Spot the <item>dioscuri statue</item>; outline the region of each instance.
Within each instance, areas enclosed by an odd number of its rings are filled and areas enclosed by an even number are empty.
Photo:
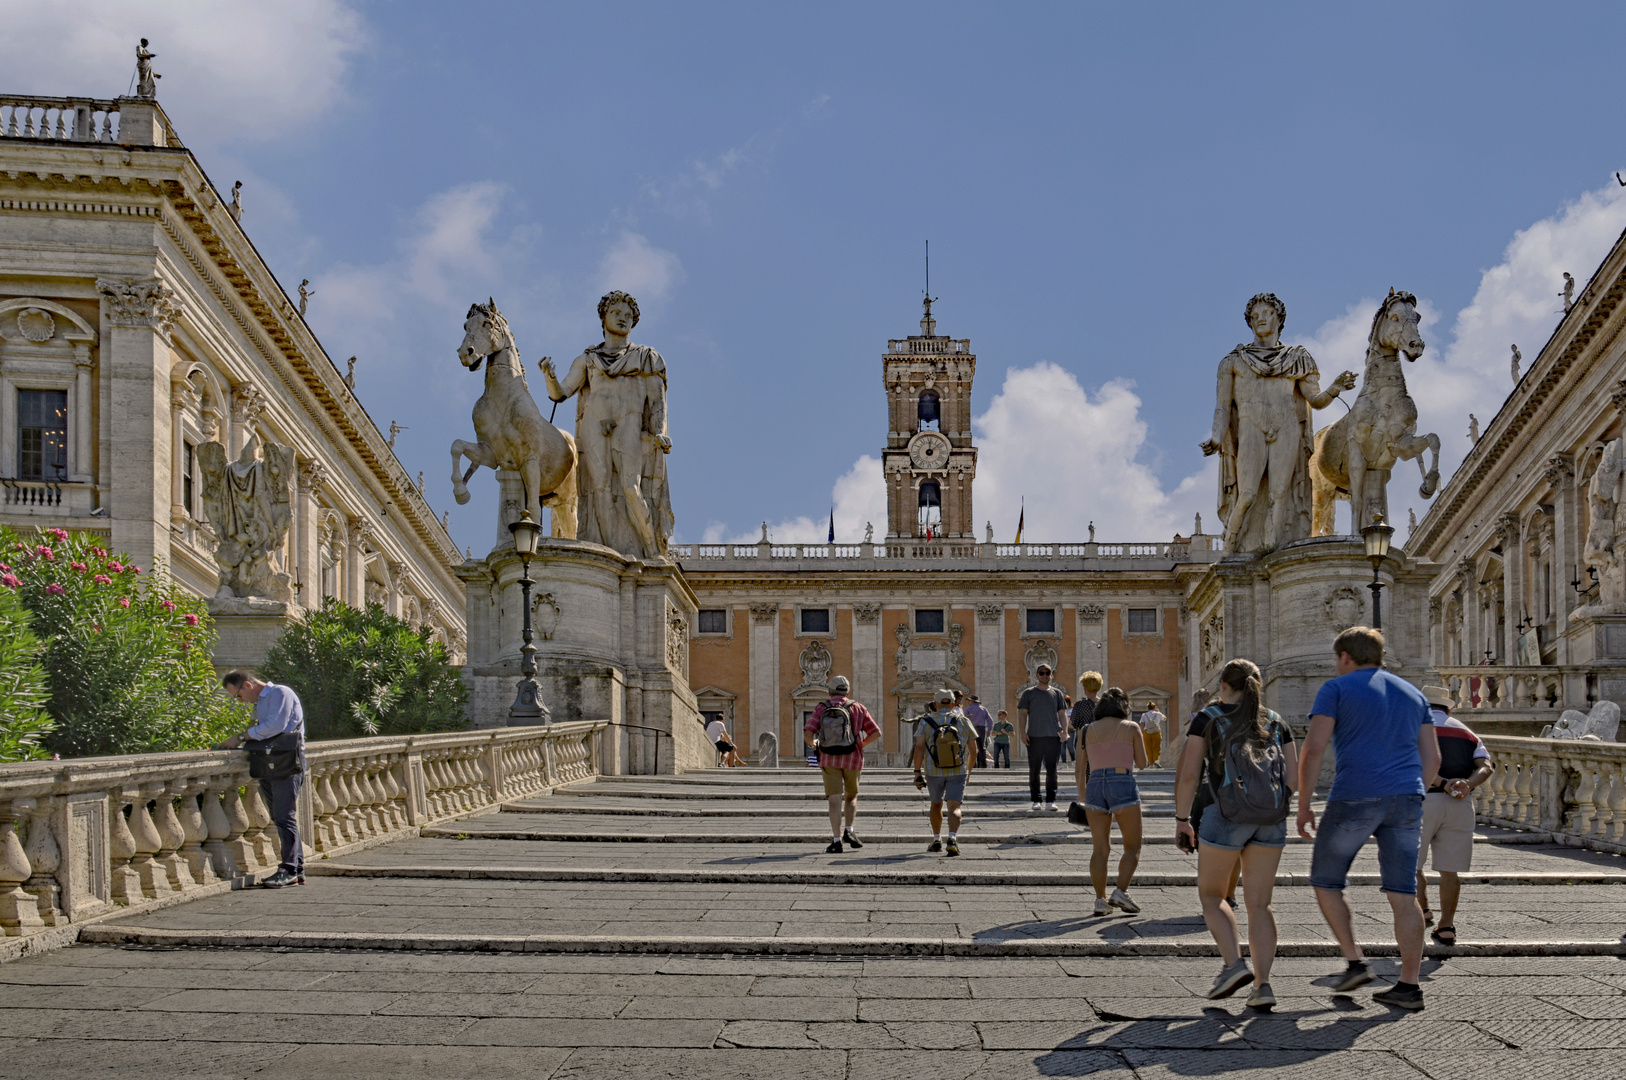
[[[295,449],[267,441],[262,448],[258,436],[250,436],[237,461],[229,461],[225,446],[213,440],[198,447],[204,508],[216,538],[216,559],[219,571],[219,597],[260,598],[286,602],[293,599],[290,575],[282,570],[282,550],[291,519],[290,500],[295,461]]]

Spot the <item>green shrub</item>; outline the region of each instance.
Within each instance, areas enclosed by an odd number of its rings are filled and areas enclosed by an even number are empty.
[[[18,593],[19,578],[8,571],[0,574],[0,762],[40,759],[49,756],[40,741],[55,728],[44,708],[48,695],[45,671],[39,660],[41,646],[32,629],[31,618]]]
[[[343,738],[466,729],[467,690],[442,644],[433,640],[428,630],[420,630],[374,603],[363,610],[333,600],[283,632],[259,668],[260,677],[292,687],[301,699],[309,739]]]
[[[247,712],[219,691],[210,657],[215,638],[204,601],[180,588],[165,573],[145,573],[125,556],[108,553],[100,536],[51,528],[26,537],[0,527],[0,572],[18,580],[13,588],[31,615],[33,631],[44,644],[42,659],[49,691],[47,709],[57,728],[45,738],[45,747],[66,757],[202,749],[246,727]]]

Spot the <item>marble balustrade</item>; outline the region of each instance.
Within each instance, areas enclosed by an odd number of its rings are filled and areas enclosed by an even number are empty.
[[[1495,773],[1474,792],[1477,818],[1481,823],[1549,833],[1562,842],[1626,854],[1626,744],[1497,736],[1481,736],[1495,762]]]
[[[104,915],[121,907],[181,897],[270,870],[277,865],[280,846],[258,783],[251,783],[242,751],[207,751],[0,764],[0,927],[6,936],[22,936]],[[599,774],[603,722],[578,722],[536,727],[308,743],[306,781],[301,790],[301,833],[309,851],[319,856],[413,831],[418,827]]]

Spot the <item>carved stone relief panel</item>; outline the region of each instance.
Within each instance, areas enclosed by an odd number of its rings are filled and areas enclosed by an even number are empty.
[[[775,603],[751,603],[749,607],[753,621],[759,623],[772,623],[778,618],[779,605]]]
[[[689,621],[668,599],[666,603],[666,656],[667,666],[675,672],[687,678],[688,668],[688,645]]]
[[[982,624],[997,624],[1004,618],[1004,606],[997,603],[978,603],[976,607],[977,620]]]
[[[833,663],[833,656],[820,640],[812,639],[799,655],[799,662],[803,685],[824,685],[828,684]]]
[[[1040,639],[1032,644],[1026,651],[1024,658],[1024,663],[1030,679],[1036,679],[1036,669],[1042,663],[1055,671],[1059,660],[1057,652],[1048,640]]]
[[[1079,621],[1083,623],[1102,623],[1105,618],[1106,610],[1103,605],[1095,604],[1085,604],[1079,606],[1077,610]]]
[[[1205,672],[1218,668],[1224,660],[1224,626],[1222,614],[1215,612],[1202,627],[1200,651],[1202,667]]]
[[[536,594],[532,599],[533,617],[533,631],[540,640],[552,640],[557,628],[562,611],[553,592]]]
[[[881,604],[861,602],[853,604],[853,611],[855,622],[862,624],[875,624],[878,620],[881,610]]]
[[[1329,621],[1336,632],[1360,624],[1363,618],[1364,602],[1358,589],[1347,585],[1334,588],[1324,601],[1325,610]]]

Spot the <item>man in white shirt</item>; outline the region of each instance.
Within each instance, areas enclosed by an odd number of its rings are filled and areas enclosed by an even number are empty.
[[[1149,762],[1154,766],[1159,764],[1163,737],[1163,729],[1166,717],[1158,711],[1155,701],[1148,701],[1146,711],[1142,713],[1138,721],[1143,731]]]
[[[717,748],[722,757],[723,765],[730,767],[735,767],[743,764],[720,716],[712,720],[706,727],[706,736]]]

